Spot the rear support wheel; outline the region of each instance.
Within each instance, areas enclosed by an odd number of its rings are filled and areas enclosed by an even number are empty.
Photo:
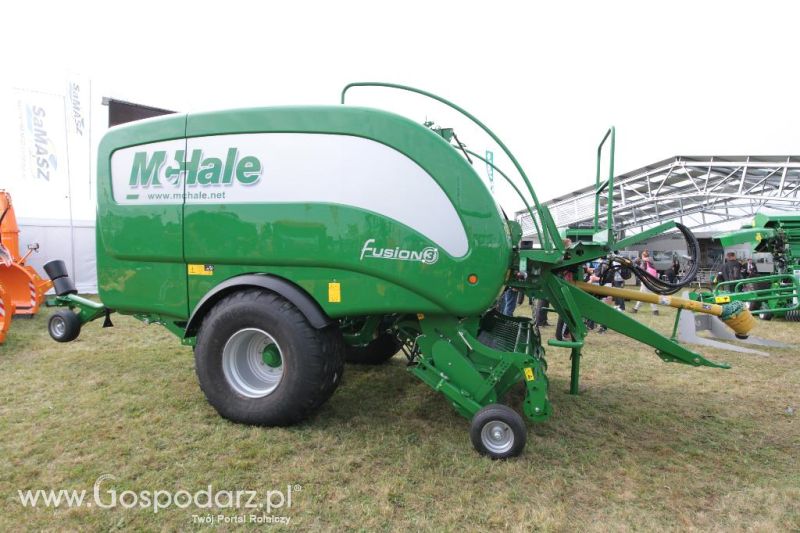
[[[502,404],[490,404],[477,412],[473,418],[471,424],[470,435],[473,445],[478,452],[493,459],[504,459],[519,455],[525,447],[527,432],[524,420],[516,411]]]
[[[54,313],[50,318],[48,322],[48,332],[53,339],[58,342],[68,342],[74,340],[79,336],[81,328],[81,321],[77,314],[71,310],[67,309],[63,309]]]

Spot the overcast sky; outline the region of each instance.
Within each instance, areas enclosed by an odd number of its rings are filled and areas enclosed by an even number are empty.
[[[161,2],[4,2],[0,8],[0,36],[4,99],[10,87],[38,88],[73,71],[85,75],[108,96],[180,110],[295,104],[337,104],[341,86],[354,80],[380,80],[418,86],[452,99],[477,115],[500,135],[520,159],[542,200],[588,185],[594,178],[594,150],[608,125],[617,125],[617,172],[624,172],[674,155],[797,154],[798,110],[798,4],[789,2],[545,2],[350,2],[236,2]],[[462,140],[478,153],[493,148],[491,142],[437,105],[387,92],[358,91],[352,94],[352,103],[386,107],[422,121],[427,118],[455,127]]]

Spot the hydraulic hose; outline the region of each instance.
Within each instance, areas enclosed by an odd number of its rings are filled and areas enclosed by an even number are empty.
[[[613,256],[609,259],[612,265],[609,269],[611,271],[619,270],[623,268],[627,268],[651,291],[657,294],[667,295],[674,294],[691,283],[695,279],[699,266],[699,259],[700,253],[699,244],[693,233],[684,225],[677,223],[674,225],[682,234],[686,242],[689,259],[687,263],[687,269],[684,275],[679,282],[671,283],[663,280],[649,273],[643,268],[637,265],[630,259],[618,256]]]

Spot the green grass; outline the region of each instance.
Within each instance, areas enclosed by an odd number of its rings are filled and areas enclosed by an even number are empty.
[[[172,508],[155,514],[145,509],[23,508],[16,493],[20,489],[88,489],[103,472],[118,478],[106,486],[118,490],[200,490],[211,484],[218,490],[275,490],[301,484],[290,509],[274,513],[291,517],[290,529],[431,530],[491,529],[585,531],[630,530],[796,530],[800,528],[800,429],[795,412],[800,411],[800,356],[795,349],[772,350],[769,357],[701,350],[708,357],[733,363],[733,370],[719,370],[661,363],[650,348],[613,333],[591,334],[584,353],[581,396],[568,396],[569,363],[567,350],[548,348],[553,416],[549,422],[529,428],[528,446],[520,458],[498,463],[477,456],[468,439],[468,421],[457,416],[445,400],[408,374],[400,355],[381,368],[347,366],[343,384],[316,416],[299,426],[282,429],[244,427],[222,420],[206,402],[196,382],[191,351],[163,329],[116,315],[114,328],[102,330],[98,322],[88,325],[78,340],[62,346],[48,339],[45,313],[32,320],[15,320],[0,356],[0,530],[104,530],[117,529],[160,530],[195,529],[191,516],[202,510]],[[796,341],[800,324],[759,322],[756,334],[777,340]],[[668,310],[660,318],[643,311],[636,317],[668,333],[674,314]],[[514,390],[508,401],[519,409],[521,391]]]

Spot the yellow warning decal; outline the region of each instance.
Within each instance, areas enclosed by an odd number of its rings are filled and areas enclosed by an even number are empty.
[[[762,240],[762,236],[760,232],[755,234],[755,239],[758,243],[759,242]]]
[[[339,282],[328,282],[328,301],[331,303],[341,303],[341,287]]]
[[[718,296],[716,297],[715,298],[715,303],[719,304],[728,303],[731,301],[729,296]]]
[[[425,317],[426,316],[422,313],[418,313],[417,316],[418,320],[423,320]]]
[[[535,380],[535,376],[532,368],[528,367],[527,367],[525,368],[524,369],[525,379],[528,381],[533,381]]]
[[[214,265],[202,264],[187,264],[188,275],[193,275],[208,276],[213,275]]]

